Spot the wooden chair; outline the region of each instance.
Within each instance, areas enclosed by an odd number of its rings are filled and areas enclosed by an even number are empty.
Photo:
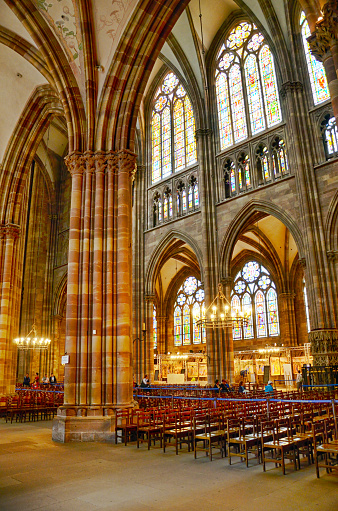
[[[277,466],[281,464],[284,476],[285,474],[285,459],[293,459],[295,471],[297,468],[297,455],[294,441],[288,431],[285,433],[284,429],[285,427],[285,423],[276,421],[261,422],[262,459],[263,465],[263,471],[266,471],[266,462],[273,462]],[[271,454],[271,456],[266,456],[267,452]],[[271,436],[273,440],[270,440]]]
[[[338,470],[338,445],[335,441],[329,442],[327,430],[324,422],[320,423],[313,423],[312,429],[313,437],[314,454],[316,469],[316,474],[318,479],[320,477],[319,470],[320,467],[325,468],[328,474],[334,470]],[[320,463],[319,458],[320,454],[324,459],[324,461]]]
[[[213,453],[213,448],[218,448],[223,459],[225,452],[225,432],[222,414],[215,414],[209,413],[202,417],[193,417],[193,439],[194,457],[197,458],[197,451],[200,450],[204,451],[206,455],[210,457],[210,461],[212,461]],[[203,442],[203,447],[198,447],[198,442]]]
[[[127,445],[127,442],[130,441],[133,435],[136,435],[137,428],[136,417],[134,412],[128,409],[122,410],[115,410],[115,444],[117,444],[119,436],[117,432],[121,432],[121,441]]]
[[[188,450],[190,453],[190,447],[192,444],[193,429],[192,418],[192,413],[190,410],[186,412],[177,412],[175,416],[175,423],[171,422],[171,427],[169,427],[168,419],[164,424],[163,429],[163,452],[165,452],[166,447],[170,442],[171,439],[174,439],[175,443],[175,451],[178,456],[178,446],[182,447],[182,443],[186,443],[188,446]]]

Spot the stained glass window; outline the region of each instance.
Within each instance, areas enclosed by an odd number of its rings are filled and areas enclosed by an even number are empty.
[[[239,325],[235,324],[233,328],[233,338],[238,340],[242,339],[259,338],[279,335],[279,324],[278,301],[276,287],[267,269],[256,261],[249,261],[243,267],[240,272],[236,275],[231,295],[231,301],[232,313],[242,309],[249,317],[248,325],[243,327],[243,333]]]
[[[242,300],[243,310],[248,318],[248,324],[243,327],[244,334],[244,338],[246,339],[253,338],[253,327],[252,308],[251,297],[249,293],[245,293],[243,296]]]
[[[181,307],[177,306],[174,311],[174,345],[177,346],[181,346],[182,344],[182,314]]]
[[[233,295],[231,302],[231,308],[233,313],[235,314],[239,311],[240,307],[240,301],[238,296],[237,295]],[[233,339],[241,339],[242,337],[242,333],[240,324],[236,321],[233,325]]]
[[[195,207],[198,207],[199,205],[199,198],[198,183],[196,183],[194,189],[194,199]]]
[[[191,103],[187,95],[185,90],[174,73],[169,73],[164,79],[161,86],[158,90],[154,100],[154,107],[152,115],[152,181],[153,183],[172,174],[173,171],[177,172],[197,161],[195,133],[195,122]]]
[[[259,53],[259,61],[263,82],[263,93],[268,127],[271,127],[281,122],[282,119],[276,80],[273,59],[271,52],[268,46],[264,45]]]
[[[266,337],[267,333],[266,324],[266,313],[265,298],[263,293],[259,290],[256,294],[255,299],[256,316],[257,332],[257,337]]]
[[[206,339],[205,329],[197,326],[197,321],[204,317],[205,312],[204,301],[204,291],[200,281],[191,276],[185,280],[178,291],[176,301],[174,305],[174,340],[175,346],[205,343]]]
[[[153,306],[153,333],[154,349],[157,349],[157,321],[156,312],[156,308],[157,307]]]
[[[231,191],[233,194],[236,190],[236,181],[235,170],[235,166],[234,162],[232,162],[230,172],[230,181]]]
[[[310,29],[305,16],[304,12],[302,12],[300,22],[303,44],[305,54],[307,63],[308,70],[311,86],[313,96],[314,104],[317,105],[331,98],[330,97],[326,76],[324,67],[322,63],[316,60],[314,56],[311,55],[310,50],[309,44],[307,39],[311,34]]]
[[[265,129],[265,122],[262,97],[261,92],[261,88],[256,57],[252,53],[246,58],[245,65],[246,85],[248,98],[248,102],[252,134],[254,134]]]
[[[267,305],[268,321],[269,335],[274,336],[279,334],[278,308],[277,303],[277,296],[276,291],[272,288],[270,288],[267,293]]]
[[[186,212],[187,208],[187,200],[185,188],[182,192],[182,208],[183,212]]]
[[[234,141],[239,142],[247,137],[245,110],[243,94],[242,85],[241,71],[239,65],[234,64],[231,68],[229,75],[229,82],[231,94],[231,105],[233,121]]]
[[[257,150],[256,152],[257,166],[258,174],[262,182],[270,181],[271,177],[270,171],[270,167],[269,152],[267,147],[263,145],[260,145]]]
[[[274,126],[282,121],[282,117],[279,98],[273,57],[269,48],[265,42],[264,38],[255,25],[248,22],[240,22],[230,33],[218,54],[215,73],[217,106],[219,126],[220,146],[222,151],[234,143],[242,141],[250,134],[254,135],[268,127]],[[243,88],[242,69],[244,73],[245,83]],[[245,103],[249,114],[247,119]]]

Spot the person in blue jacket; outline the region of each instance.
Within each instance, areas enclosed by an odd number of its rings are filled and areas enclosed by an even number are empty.
[[[272,385],[273,382],[271,380],[267,382],[269,383],[265,386],[265,393],[275,392],[274,391],[274,389]]]

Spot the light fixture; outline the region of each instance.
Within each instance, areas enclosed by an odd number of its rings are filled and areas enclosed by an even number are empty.
[[[36,328],[35,323],[34,323],[31,330],[26,337],[19,337],[14,339],[14,342],[19,350],[39,349],[48,349],[51,342],[51,340],[47,338],[41,338],[37,337]]]
[[[229,302],[226,298],[223,292],[223,288],[222,284],[218,284],[218,292],[216,296],[209,306],[209,307],[202,309],[202,317],[196,321],[197,327],[216,328],[221,328],[238,326],[241,327],[248,325],[250,317],[250,311],[246,310],[238,309],[231,311],[231,306]]]

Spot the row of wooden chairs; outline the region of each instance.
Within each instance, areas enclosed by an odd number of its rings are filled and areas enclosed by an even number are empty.
[[[3,417],[7,421],[14,422],[22,422],[39,420],[48,420],[54,417],[57,412],[57,408],[63,403],[63,393],[46,391],[42,392],[35,392],[28,390],[24,390],[15,395],[7,397],[0,397],[0,417]]]
[[[327,403],[297,403],[297,411],[292,403],[274,403],[274,407],[268,411],[265,402],[248,403],[232,402],[219,402],[217,408],[213,408],[214,401],[187,401],[196,405],[184,408],[181,403],[187,403],[186,399],[174,400],[175,408],[171,400],[162,401],[166,404],[161,407],[152,406],[142,410],[117,411],[116,422],[116,443],[119,431],[125,444],[135,438],[138,448],[142,442],[146,442],[149,450],[153,442],[159,441],[164,453],[169,445],[174,445],[177,454],[183,443],[188,444],[188,451],[193,450],[196,458],[199,450],[204,451],[212,461],[214,447],[218,448],[222,457],[228,455],[230,465],[234,456],[240,457],[249,467],[249,459],[252,453],[263,466],[264,471],[267,463],[271,462],[281,466],[285,475],[285,461],[290,457],[297,471],[300,467],[300,454],[307,458],[308,464],[316,462],[316,467],[321,466],[317,452],[321,453],[323,449],[320,445],[325,445],[328,450],[326,454],[327,471],[334,468],[337,436],[331,408]],[[331,431],[331,437],[314,434],[312,429],[318,426]],[[154,400],[149,397],[148,402]]]

